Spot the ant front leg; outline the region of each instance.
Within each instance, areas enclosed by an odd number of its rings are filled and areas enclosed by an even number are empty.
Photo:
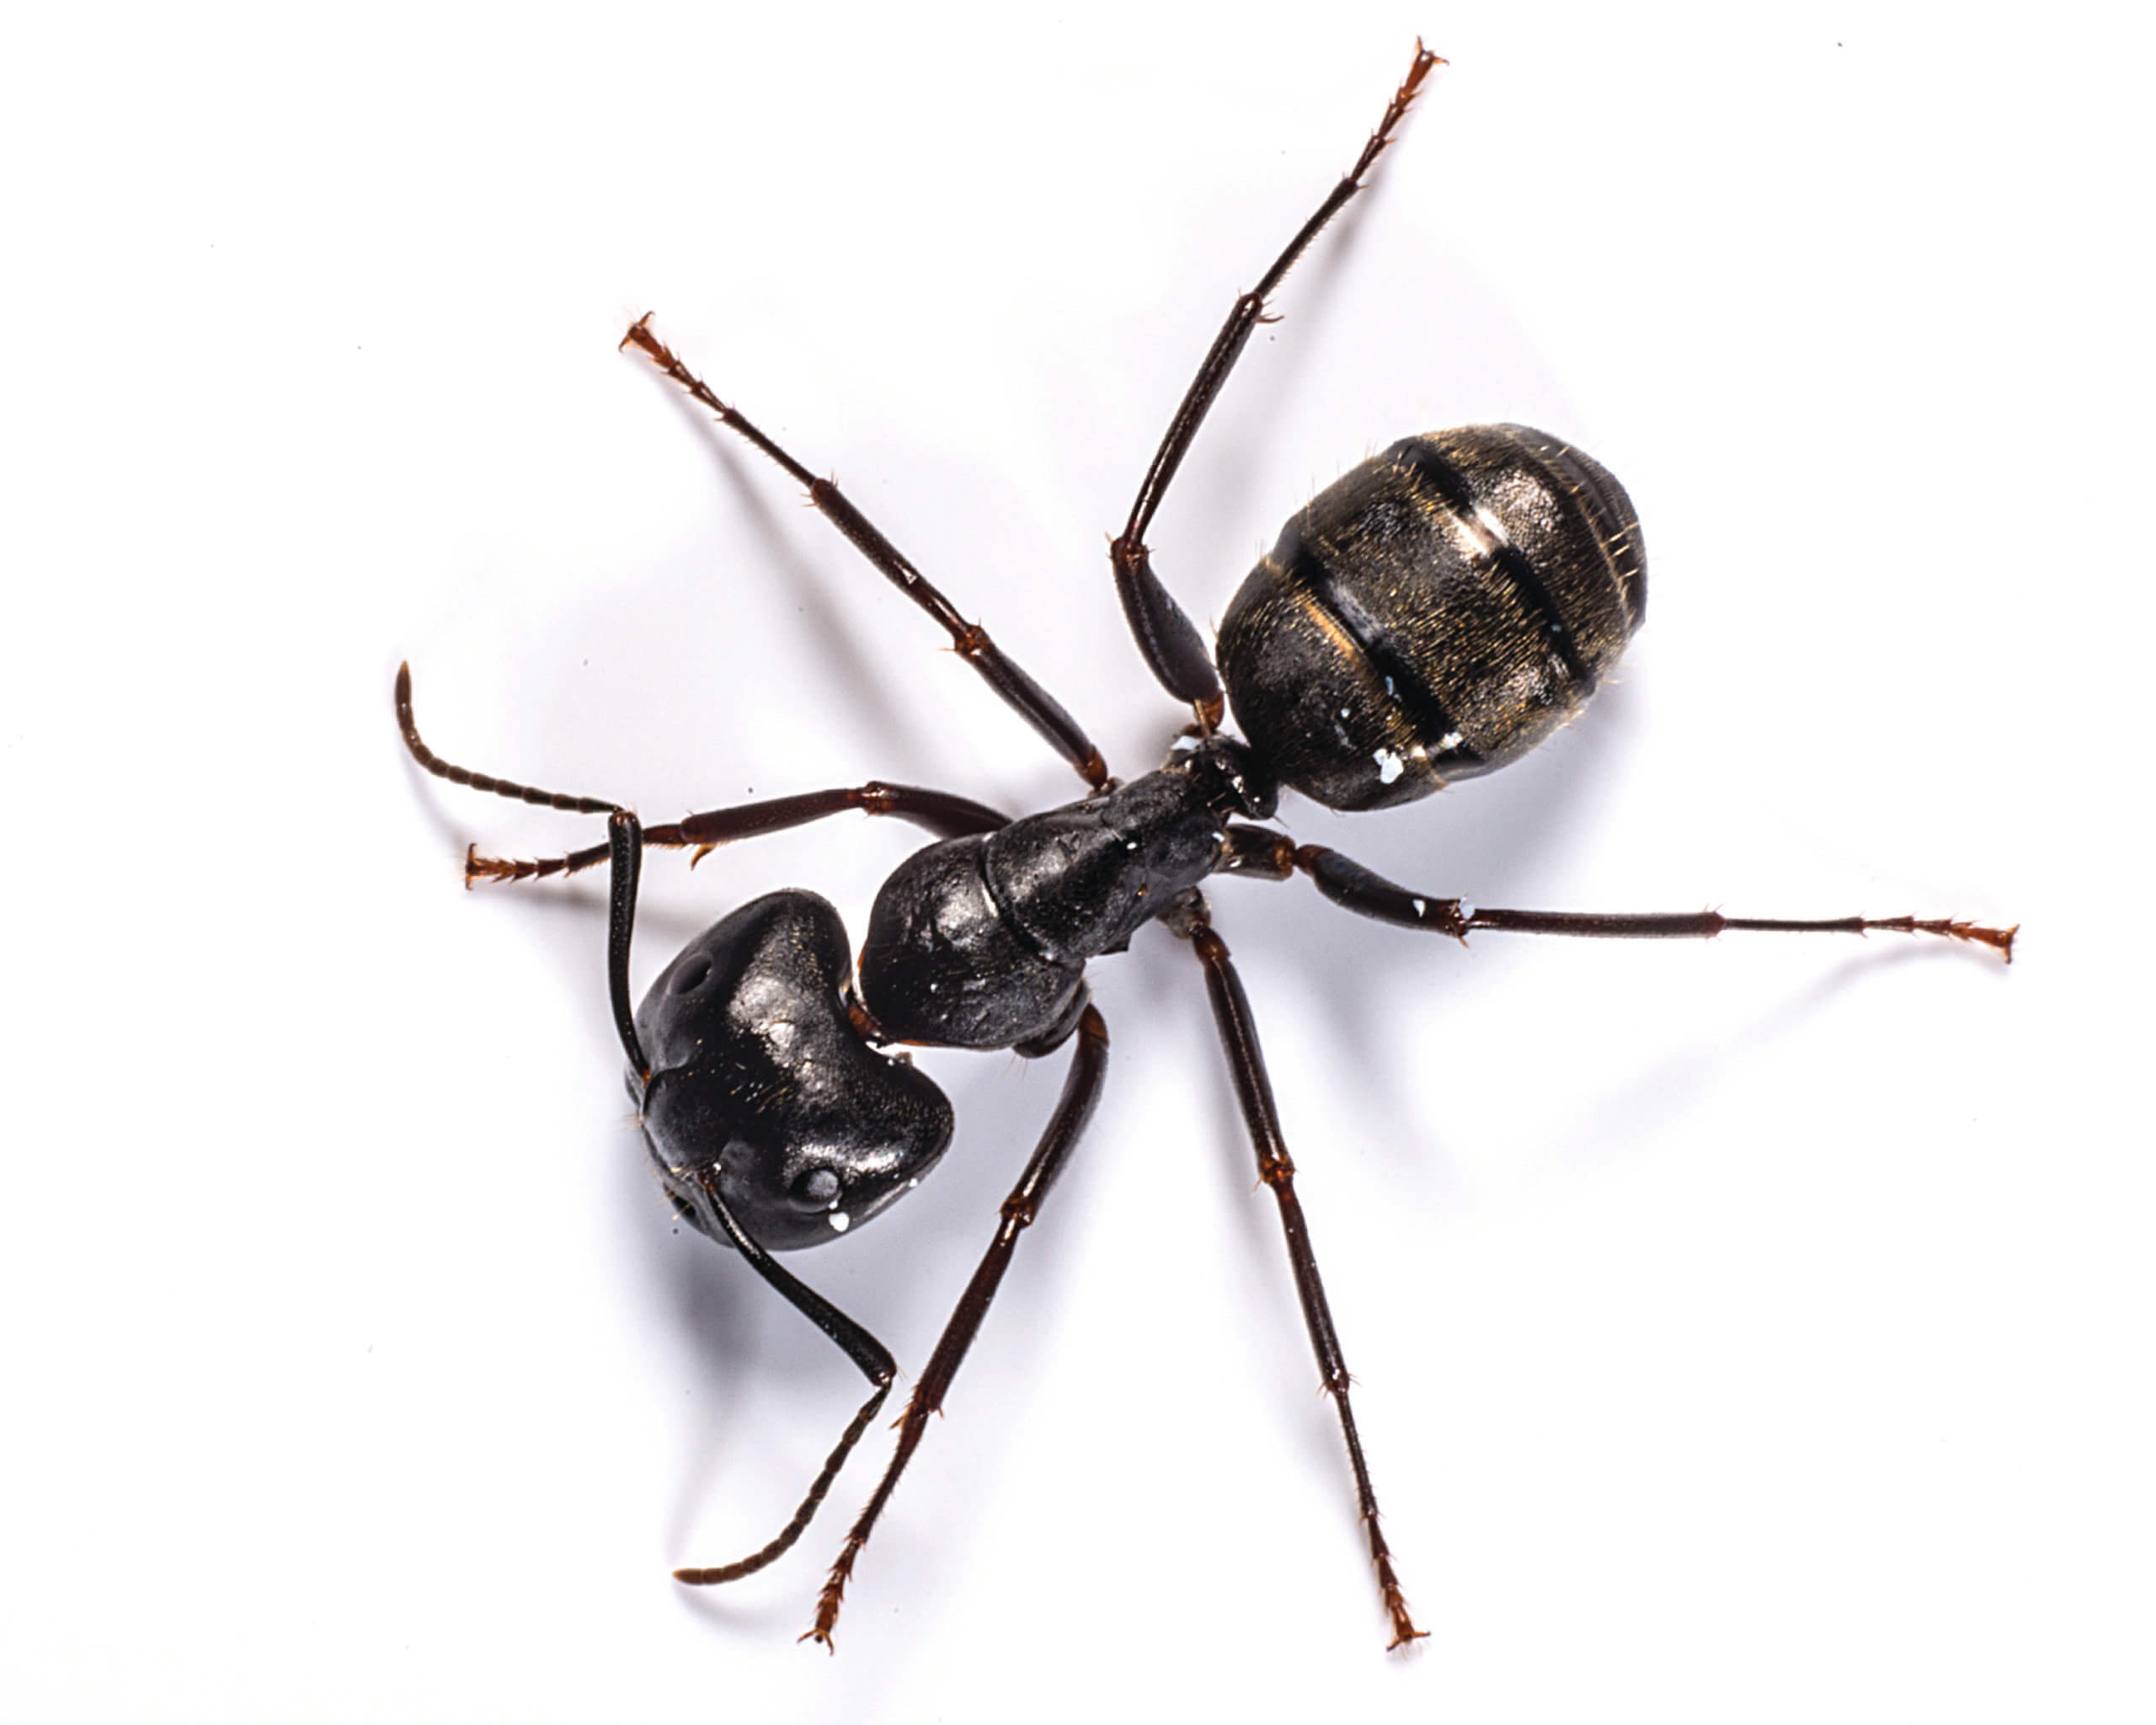
[[[648,831],[632,812],[606,799],[546,791],[472,772],[441,759],[423,740],[416,728],[408,666],[400,666],[394,692],[397,718],[408,750],[420,767],[451,782],[538,806],[608,815],[607,843],[540,864],[515,864],[467,856],[467,885],[475,878],[519,879],[609,863],[607,980],[611,1012],[631,1072],[632,1096],[647,1118],[668,1071],[655,1071],[638,1029],[628,979],[643,847],[654,843],[705,847],[803,823],[850,807],[906,818],[947,836],[992,830],[1006,823],[1001,813],[947,793],[882,784],[772,800],[707,814]],[[722,1191],[715,1162],[667,1174],[667,1187],[710,1237],[731,1244],[750,1268],[846,1354],[872,1385],[871,1392],[846,1427],[789,1520],[776,1535],[755,1553],[724,1566],[676,1572],[678,1578],[699,1584],[730,1581],[759,1571],[791,1547],[812,1519],[848,1456],[887,1399],[897,1369],[892,1355],[873,1335],[782,1267],[743,1224]]]
[[[874,781],[866,785],[780,797],[689,815],[680,821],[643,828],[643,846],[692,849],[691,867],[715,848],[736,841],[783,830],[849,809],[904,819],[944,839],[991,832],[1010,823],[1001,812],[951,793]],[[506,859],[467,852],[467,886],[481,880],[517,881],[565,875],[607,862],[610,847],[601,844],[547,859]]]
[[[721,845],[792,828],[848,809],[905,819],[943,839],[989,832],[1008,824],[1008,817],[987,806],[948,793],[873,781],[864,786],[802,793],[691,814],[680,821],[639,828],[641,846],[693,848],[692,864]],[[573,813],[612,814],[617,806],[606,799],[546,791],[475,772],[441,759],[422,739],[415,724],[408,665],[400,665],[394,689],[396,714],[407,749],[421,768],[451,782],[520,802]],[[497,859],[468,849],[465,870],[467,887],[480,880],[518,881],[568,874],[607,862],[613,853],[611,841],[555,857],[531,860]]]
[[[1266,829],[1239,825],[1230,829],[1222,872],[1280,881],[1298,872],[1308,875],[1323,895],[1347,910],[1394,925],[1449,935],[1465,943],[1470,933],[1484,931],[1614,938],[1712,938],[1725,932],[1837,933],[1901,932],[1928,934],[1989,947],[2009,964],[2018,926],[2003,929],[1952,918],[1846,916],[1824,919],[1737,917],[1714,911],[1668,913],[1592,913],[1521,911],[1474,905],[1460,900],[1432,896],[1396,885],[1345,856],[1322,846],[1296,846],[1291,838]]]
[[[871,1392],[846,1429],[789,1521],[772,1540],[752,1555],[719,1568],[680,1573],[683,1580],[728,1581],[760,1570],[788,1549],[805,1530],[848,1456],[887,1398],[897,1368],[891,1354],[870,1332],[783,1268],[742,1225],[720,1189],[715,1165],[670,1178],[669,1187],[710,1237],[730,1243],[754,1271],[844,1351],[872,1384]],[[538,806],[608,816],[608,840],[576,866],[606,861],[610,867],[607,981],[611,1012],[631,1073],[632,1092],[641,1114],[648,1111],[664,1073],[656,1074],[638,1029],[628,980],[643,848],[654,841],[632,812],[605,799],[544,791],[471,771],[442,760],[421,739],[414,717],[408,665],[403,665],[396,680],[393,704],[407,750],[421,767],[448,782]],[[903,792],[903,788],[869,787],[862,791],[775,801],[792,805],[797,819],[773,820],[769,812],[717,811],[696,836],[667,838],[667,843],[715,843],[854,806],[974,830],[985,819],[990,828],[1004,824],[1000,814],[930,791],[899,794],[889,808],[861,799],[868,791]],[[723,830],[729,814],[741,830]]]
[[[1149,668],[1170,695],[1196,708],[1201,731],[1209,734],[1221,723],[1225,708],[1221,687],[1202,638],[1151,569],[1145,537],[1165,493],[1253,331],[1265,318],[1268,302],[1299,256],[1338,211],[1363,188],[1363,178],[1390,142],[1428,72],[1443,61],[1417,42],[1411,68],[1355,163],[1251,290],[1237,299],[1182,401],[1143,479],[1125,527],[1110,547],[1118,595],[1134,638]]]

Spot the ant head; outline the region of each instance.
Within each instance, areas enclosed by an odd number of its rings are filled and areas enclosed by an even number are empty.
[[[851,967],[845,932],[834,907],[814,894],[796,890],[772,894],[744,906],[693,941],[655,981],[637,1015],[638,1032],[654,1067],[643,1098],[643,1124],[655,1161],[668,1175],[714,1171],[725,1204],[756,1242],[771,1250],[798,1249],[837,1238],[910,1189],[944,1153],[955,1125],[949,1102],[926,1075],[867,1046],[850,1019],[841,992]]]

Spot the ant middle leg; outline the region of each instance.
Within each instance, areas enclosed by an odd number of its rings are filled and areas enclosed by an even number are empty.
[[[1251,1010],[1225,942],[1213,931],[1203,900],[1193,893],[1171,923],[1174,932],[1190,940],[1206,971],[1208,992],[1263,1183],[1276,1199],[1296,1288],[1324,1389],[1333,1399],[1348,1451],[1360,1514],[1392,1637],[1387,1650],[1401,1648],[1426,1635],[1412,1621],[1380,1523],[1379,1507],[1350,1402],[1350,1380],[1323,1287],[1307,1224],[1294,1185],[1294,1167],[1285,1143]]]
[[[1321,846],[1296,845],[1287,835],[1238,823],[1230,827],[1221,872],[1278,880],[1305,873],[1324,895],[1347,910],[1390,924],[1449,935],[1465,943],[1470,933],[1487,931],[1612,938],[1713,938],[1725,932],[1867,934],[1875,932],[1929,934],[1991,948],[2009,964],[2018,926],[2004,929],[1953,918],[1850,916],[1808,919],[1730,916],[1715,910],[1668,913],[1595,913],[1524,911],[1475,905],[1456,898],[1440,898],[1399,886],[1337,852]]]
[[[1001,1209],[1001,1225],[963,1295],[907,1404],[894,1455],[873,1494],[850,1531],[819,1594],[815,1623],[805,1635],[832,1648],[834,1631],[852,1567],[926,1431],[929,1416],[941,1412],[943,1397],[976,1336],[1014,1253],[1019,1235],[1030,1224],[1093,1111],[1105,1073],[1109,1044],[1106,1027],[1097,1010],[1088,1005],[1080,1018],[1075,1050],[1061,1097],[1035,1152]]]

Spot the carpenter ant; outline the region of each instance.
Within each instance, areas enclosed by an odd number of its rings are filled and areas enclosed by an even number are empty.
[[[1199,888],[1218,873],[1283,881],[1298,873],[1349,911],[1462,940],[1479,930],[1614,937],[1711,937],[1726,931],[1923,932],[1988,945],[2009,959],[2015,930],[1908,917],[1808,920],[1500,911],[1412,891],[1270,825],[1283,784],[1337,810],[1390,808],[1513,761],[1577,713],[1644,619],[1647,569],[1639,525],[1624,489],[1597,462],[1551,435],[1511,425],[1408,436],[1333,483],[1294,517],[1229,606],[1213,654],[1152,570],[1145,537],[1160,502],[1268,302],[1304,249],[1357,193],[1438,59],[1418,45],[1409,72],[1352,168],[1230,314],[1175,414],[1110,555],[1122,605],[1146,665],[1194,718],[1160,769],[1119,783],[1072,715],[948,601],[849,501],[708,389],[641,319],[623,340],[807,489],[810,500],[879,571],[947,630],[957,651],[1088,783],[1081,800],[1017,820],[955,794],[881,782],[758,801],[649,827],[611,800],[540,791],[450,766],[419,739],[405,668],[394,693],[402,736],[419,766],[457,784],[609,822],[606,843],[537,862],[467,855],[467,881],[536,879],[606,863],[611,872],[608,972],[611,1006],[653,1167],[679,1215],[744,1261],[848,1354],[873,1386],[790,1519],[761,1550],[725,1566],[676,1571],[686,1583],[724,1583],[761,1569],[796,1543],[890,1389],[894,1359],[869,1332],[779,1266],[771,1253],[829,1242],[883,1210],[935,1166],[953,1133],[952,1108],[932,1081],[887,1048],[906,1044],[1044,1055],[1075,1039],[1064,1092],[905,1409],[892,1460],[827,1576],[808,1635],[829,1647],[852,1567],[980,1327],[1017,1247],[1081,1134],[1101,1091],[1109,1039],[1084,972],[1154,920],[1189,944],[1200,965],[1263,1183],[1273,1192],[1320,1372],[1340,1421],[1393,1648],[1419,1637],[1394,1570],[1350,1405],[1348,1382],[1247,999]],[[848,810],[903,818],[935,834],[880,889],[856,969],[834,907],[805,890],[773,892],[719,920],[676,957],[632,1009],[627,969],[643,846],[708,848]],[[1229,702],[1246,741],[1222,729]]]

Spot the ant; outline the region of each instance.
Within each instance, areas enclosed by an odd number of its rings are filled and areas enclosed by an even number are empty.
[[[1822,920],[1495,910],[1396,885],[1332,849],[1298,843],[1272,822],[1283,785],[1340,811],[1392,808],[1513,761],[1578,712],[1644,619],[1647,568],[1639,523],[1623,487],[1598,462],[1552,435],[1516,425],[1482,425],[1407,437],[1346,473],[1294,515],[1230,604],[1212,652],[1151,568],[1147,528],[1229,374],[1294,263],[1363,185],[1438,59],[1417,43],[1411,67],[1354,163],[1227,318],[1171,420],[1110,554],[1119,599],[1142,657],[1165,691],[1194,715],[1159,769],[1120,782],[1074,717],[918,570],[830,481],[818,477],[703,383],[642,318],[622,340],[806,489],[810,502],[891,582],[947,633],[954,649],[1086,782],[1081,800],[1017,820],[957,794],[883,782],[760,800],[648,826],[612,800],[538,790],[448,764],[420,740],[404,666],[393,697],[403,740],[419,766],[458,785],[608,822],[606,842],[538,862],[467,854],[466,882],[527,880],[609,868],[609,997],[648,1154],[663,1191],[687,1224],[725,1245],[849,1356],[872,1387],[788,1521],[762,1548],[729,1564],[675,1572],[688,1584],[728,1583],[766,1567],[798,1541],[890,1391],[896,1365],[875,1337],[778,1264],[773,1253],[830,1242],[881,1212],[936,1166],[954,1131],[950,1103],[897,1049],[906,1044],[1073,1055],[1059,1100],[904,1412],[892,1460],[829,1570],[807,1637],[830,1647],[855,1564],[978,1332],[1017,1247],[1076,1145],[1101,1092],[1110,1042],[1085,969],[1157,921],[1198,960],[1262,1183],[1273,1193],[1321,1379],[1337,1410],[1393,1648],[1419,1639],[1385,1541],[1350,1400],[1350,1384],[1247,998],[1201,887],[1212,876],[1309,881],[1353,913],[1462,941],[1481,931],[1632,938],[1710,938],[1725,932],[1919,932],[1986,945],[2009,961],[2015,930],[1908,916]],[[627,978],[643,847],[710,849],[850,809],[911,821],[936,839],[899,865],[877,896],[857,969],[836,910],[805,889],[770,893],[720,920],[680,952],[633,1007]]]

